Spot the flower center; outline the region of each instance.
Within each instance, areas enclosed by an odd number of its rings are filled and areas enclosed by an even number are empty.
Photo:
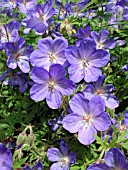
[[[101,49],[105,46],[100,42],[98,43],[97,44],[97,48]]]
[[[65,157],[62,159],[63,165],[65,165],[69,163],[69,157],[67,157],[69,156]]]
[[[97,95],[104,94],[104,90],[102,89],[98,89],[96,92]]]
[[[120,126],[118,129],[121,133],[122,132],[127,129],[125,125]]]
[[[55,60],[55,56],[52,52],[49,56],[49,61],[52,62]]]
[[[54,81],[50,81],[48,84],[49,91],[53,92],[52,91],[55,85],[55,82]]]
[[[82,63],[83,68],[84,67],[88,67],[89,65],[89,61],[88,61],[84,59]]]
[[[91,118],[91,115],[86,115],[88,116],[84,116],[83,119],[84,120],[87,122],[89,122]]]

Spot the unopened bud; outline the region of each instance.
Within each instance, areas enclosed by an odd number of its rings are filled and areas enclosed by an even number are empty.
[[[36,139],[35,135],[32,133],[31,132],[28,136],[27,140],[29,145],[32,146],[33,146],[34,143]]]
[[[18,137],[16,142],[17,146],[22,145],[26,142],[27,136],[25,132],[21,132],[23,133],[20,133]]]

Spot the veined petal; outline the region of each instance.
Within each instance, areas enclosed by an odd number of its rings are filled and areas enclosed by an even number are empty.
[[[107,51],[100,49],[97,50],[93,53],[90,55],[89,60],[89,65],[97,67],[102,67],[106,65],[110,59],[110,55]]]
[[[106,108],[107,107],[111,109],[117,108],[119,105],[119,101],[115,98],[117,97],[112,94],[108,93],[109,94],[105,94],[101,96],[104,100],[106,104]]]
[[[35,83],[42,84],[45,82],[46,83],[48,83],[49,79],[49,75],[48,71],[43,68],[37,67],[33,67],[33,68],[30,73],[30,76],[31,78]]]
[[[87,82],[91,82],[92,81],[93,82],[98,80],[99,76],[103,75],[102,74],[101,70],[98,68],[92,66],[88,66],[90,67],[85,68],[84,73],[84,80]]]
[[[73,83],[74,82],[66,78],[63,79],[57,82],[57,89],[64,95],[71,95],[75,90],[75,84]]]
[[[110,167],[105,164],[95,164],[90,166],[86,169],[89,170],[112,170]]]
[[[111,124],[111,122],[110,118],[108,114],[104,112],[103,111],[100,115],[93,117],[92,118],[91,122],[95,128],[99,131],[104,131],[108,129]]]
[[[105,111],[105,103],[103,99],[99,96],[94,96],[96,97],[91,98],[89,102],[89,106],[90,112],[91,115],[96,116],[100,115],[101,113]]]
[[[30,66],[28,61],[20,59],[17,63],[22,72],[27,73],[30,71]]]
[[[49,150],[48,148],[47,155],[48,159],[53,162],[59,161],[62,160],[63,156],[59,149],[55,148],[50,148]]]
[[[48,85],[46,84],[35,84],[31,87],[30,92],[30,96],[33,100],[37,101],[41,101],[44,100],[48,92]]]
[[[62,100],[62,95],[58,90],[54,88],[54,89],[51,90],[53,91],[48,91],[46,98],[46,101],[49,107],[53,109],[58,109],[60,107]]]
[[[69,114],[65,116],[62,122],[63,128],[67,130],[71,133],[75,133],[79,131],[79,128],[83,125],[82,122],[82,116],[72,113],[73,114]]]
[[[68,70],[70,79],[76,83],[80,82],[84,77],[84,72],[82,68],[81,67],[81,62],[80,64],[76,64],[75,66],[75,64],[68,67],[70,68]]]
[[[75,94],[77,95],[73,96],[69,102],[70,107],[73,112],[74,113],[75,113],[81,116],[86,116],[84,115],[88,114],[89,110],[88,100],[81,94]]]
[[[97,134],[97,132],[95,128],[94,129],[93,125],[89,124],[87,125],[83,125],[79,130],[78,135],[78,139],[80,142],[81,143],[85,145],[89,145],[90,144],[94,141],[95,141],[94,134]]]
[[[49,70],[49,73],[51,77],[52,78],[57,82],[62,79],[66,76],[66,71],[63,67],[62,65],[58,64],[52,64]]]

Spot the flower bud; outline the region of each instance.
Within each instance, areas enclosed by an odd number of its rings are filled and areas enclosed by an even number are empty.
[[[34,143],[36,139],[35,135],[32,133],[31,132],[28,136],[27,140],[29,145],[32,146],[33,146]]]
[[[22,145],[26,142],[27,136],[25,132],[21,132],[23,133],[20,133],[18,137],[16,142],[17,146]]]

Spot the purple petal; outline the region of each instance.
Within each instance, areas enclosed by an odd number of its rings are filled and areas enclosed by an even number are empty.
[[[105,103],[103,99],[99,96],[94,96],[96,97],[91,98],[89,102],[90,114],[91,114],[95,116],[97,116],[101,114],[101,113],[105,111]]]
[[[113,148],[109,150],[106,154],[104,158],[105,163],[110,167],[113,168],[117,169],[115,168],[119,169],[117,168],[123,169],[126,164],[126,160],[124,156],[120,150],[116,148]]]
[[[53,162],[60,161],[62,160],[63,156],[59,149],[55,148],[50,148],[49,150],[48,148],[47,155],[48,159]]]
[[[89,66],[91,67],[85,68],[84,73],[85,71],[85,75],[84,80],[87,82],[91,82],[92,81],[93,82],[98,80],[98,79],[100,75],[101,77],[102,73],[100,69],[93,66]]]
[[[108,114],[104,112],[103,111],[100,115],[93,117],[91,123],[92,121],[93,126],[99,131],[104,131],[108,129],[111,123],[111,122],[110,118]]]
[[[28,73],[30,70],[30,66],[28,61],[24,60],[19,59],[21,60],[17,63],[19,67],[23,73]]]
[[[110,59],[110,55],[107,51],[100,49],[98,50],[97,50],[93,53],[91,55],[89,59],[89,65],[97,67],[102,67],[106,65]]]
[[[106,104],[106,108],[107,107],[111,109],[117,108],[119,105],[119,103],[115,96],[112,94],[105,94],[101,96],[104,100]]]
[[[109,34],[108,30],[106,30],[102,29],[99,35],[100,37],[99,41],[101,41],[107,38]]]
[[[85,88],[83,93],[84,93],[85,98],[87,98],[89,100],[95,96],[95,94],[94,94],[96,90],[94,86],[92,84],[88,84],[90,85],[86,86],[86,88]]]
[[[91,36],[97,44],[98,41],[99,43],[99,34],[97,32],[93,31],[91,32]]]
[[[80,82],[84,77],[84,73],[83,69],[82,69],[80,64],[79,63],[75,65],[71,65],[68,70],[70,79],[76,83]]]
[[[63,141],[61,141],[60,144],[60,149],[63,154],[64,157],[68,156],[70,151],[69,150],[68,145]]]
[[[76,160],[76,153],[72,152],[71,151],[69,156],[70,158],[70,162],[71,164],[75,164]]]
[[[94,134],[97,134],[97,132],[95,128],[94,129],[93,125],[89,124],[87,125],[82,125],[84,126],[80,128],[78,134],[78,139],[80,142],[81,143],[85,145],[89,145],[90,144],[94,141],[95,141]]]
[[[82,59],[80,55],[77,47],[75,46],[71,46],[69,47],[65,50],[65,54],[67,61],[71,64],[78,64],[79,61],[79,64]]]
[[[111,168],[104,164],[95,164],[90,166],[86,169],[89,170],[111,170]]]
[[[69,114],[65,116],[62,122],[63,128],[67,130],[71,133],[75,133],[78,132],[80,126],[81,128],[82,124],[82,117],[76,114],[72,114],[74,113],[70,114]]]
[[[30,96],[33,100],[37,101],[41,101],[44,100],[48,92],[48,85],[46,84],[40,84],[42,85],[38,84],[35,84],[31,87],[30,92]]]
[[[56,81],[58,81],[62,79],[66,76],[66,71],[63,67],[62,65],[58,64],[52,64],[49,70],[50,76]]]
[[[33,67],[33,68],[30,73],[30,76],[32,80],[36,83],[41,84],[45,82],[46,83],[48,83],[49,79],[49,74],[45,69],[37,67]]]
[[[54,162],[50,168],[50,170],[69,170],[69,166],[68,165],[67,169],[65,169],[64,164],[63,162],[56,162],[55,164]]]
[[[88,100],[81,94],[76,94],[76,95],[72,97],[73,98],[69,101],[69,105],[72,111],[77,114],[81,116],[86,116],[84,115],[88,114],[89,110]]]
[[[112,39],[109,39],[107,40],[103,43],[104,47],[104,48],[109,49],[113,49],[116,45],[116,41]]]
[[[49,107],[53,109],[58,109],[60,107],[62,100],[62,95],[58,90],[54,88],[54,89],[51,90],[53,91],[48,91],[46,98],[46,101]]]
[[[124,114],[124,120],[126,125],[128,126],[128,112],[127,110]]]
[[[66,78],[63,79],[57,82],[57,89],[64,95],[71,95],[75,90],[75,84],[70,80]]]

